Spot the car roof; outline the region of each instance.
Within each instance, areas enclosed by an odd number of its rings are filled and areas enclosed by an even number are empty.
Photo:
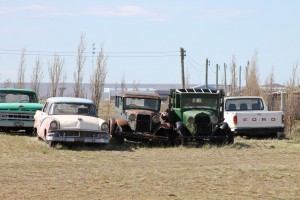
[[[231,96],[224,98],[227,99],[251,99],[256,98],[254,99],[260,98],[260,99],[263,97],[257,96]]]
[[[82,103],[93,104],[93,101],[89,99],[82,98],[70,97],[51,97],[47,99],[47,102],[52,102],[57,103],[61,102],[68,103]]]
[[[119,93],[115,96],[129,97],[138,98],[147,98],[160,99],[160,97],[158,93],[154,92],[137,91],[124,91]]]
[[[22,93],[23,92],[30,93],[34,93],[34,91],[30,89],[26,89],[14,88],[0,88],[0,91],[6,91],[10,92],[8,91],[13,92],[18,92]]]

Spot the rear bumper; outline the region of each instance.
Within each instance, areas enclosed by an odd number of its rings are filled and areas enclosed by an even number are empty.
[[[246,136],[257,135],[269,135],[273,133],[284,132],[284,127],[275,127],[273,128],[244,128],[232,129],[235,135],[242,135]]]

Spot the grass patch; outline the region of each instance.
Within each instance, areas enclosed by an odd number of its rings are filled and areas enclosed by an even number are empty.
[[[34,137],[30,137],[19,135],[0,134],[0,155],[1,159],[0,166],[0,199],[146,199],[270,199],[294,199],[300,195],[300,162],[299,153],[300,145],[292,140],[262,140],[237,138],[233,145],[224,146],[208,145],[198,148],[183,146],[172,147],[152,146],[131,142],[126,142],[121,146],[115,143],[111,143],[107,145],[69,146],[59,145],[55,148],[50,148],[43,142]]]

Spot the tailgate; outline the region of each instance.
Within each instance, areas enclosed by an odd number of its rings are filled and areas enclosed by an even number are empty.
[[[251,128],[260,127],[258,128],[271,127],[283,127],[284,125],[283,126],[282,112],[278,112],[274,111],[276,112],[237,112],[235,115],[237,119],[234,121],[238,122],[236,123],[236,127],[243,127],[247,128],[247,127]]]

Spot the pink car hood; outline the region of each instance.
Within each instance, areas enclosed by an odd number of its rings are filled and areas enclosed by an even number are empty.
[[[82,129],[95,130],[99,130],[100,128],[100,124],[101,124],[105,121],[99,118],[89,116],[77,115],[58,115],[60,116],[55,116],[55,119],[59,121],[60,125],[60,129]]]

